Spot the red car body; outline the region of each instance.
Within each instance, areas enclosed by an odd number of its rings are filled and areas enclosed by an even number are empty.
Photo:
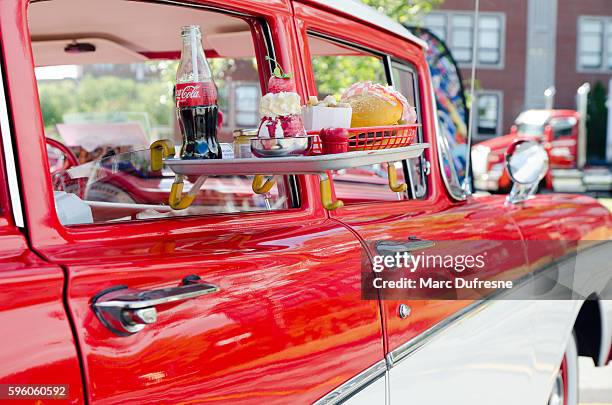
[[[3,70],[10,125],[2,127],[3,136],[12,135],[15,168],[2,157],[4,170],[0,172],[0,365],[0,384],[70,384],[68,403],[311,403],[325,396],[409,342],[469,306],[473,301],[418,300],[411,303],[413,314],[408,323],[396,315],[401,300],[361,300],[360,276],[364,262],[368,265],[368,240],[404,240],[412,236],[428,240],[474,239],[515,241],[525,248],[525,254],[513,254],[495,268],[498,273],[522,274],[556,258],[524,247],[526,240],[564,240],[559,256],[570,252],[580,239],[609,239],[612,226],[611,214],[593,199],[579,196],[541,196],[517,206],[506,206],[502,197],[454,199],[446,189],[439,165],[431,87],[425,56],[418,45],[360,19],[325,6],[322,2],[275,0],[205,0],[195,2],[229,12],[258,16],[266,19],[281,64],[291,67],[302,98],[317,93],[305,36],[309,29],[379,51],[414,65],[419,77],[423,133],[431,146],[426,153],[431,166],[426,199],[354,204],[330,213],[321,206],[317,176],[299,175],[302,205],[297,209],[273,212],[187,217],[63,227],[56,216],[27,22],[27,0],[1,0],[0,6]],[[141,290],[175,286],[192,273],[220,287],[220,291],[199,299],[159,307],[159,321],[133,336],[116,336],[100,323],[91,308],[93,298],[102,291],[122,285]]]

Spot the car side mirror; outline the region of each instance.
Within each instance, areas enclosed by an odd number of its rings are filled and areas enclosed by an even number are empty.
[[[506,167],[509,175],[514,183],[511,191],[507,198],[507,203],[515,204],[532,198],[536,191],[540,182],[545,176],[548,170],[548,154],[542,145],[536,142],[529,140],[520,140],[513,143],[508,149],[506,153]]]

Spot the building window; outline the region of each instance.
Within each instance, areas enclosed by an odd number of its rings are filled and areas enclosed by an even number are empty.
[[[256,127],[259,122],[259,101],[261,94],[259,84],[252,85],[241,85],[235,87],[235,114],[236,126],[244,128],[245,127]]]
[[[606,17],[602,17],[580,16],[578,20],[578,45],[577,64],[579,69],[590,70],[600,70],[605,71],[612,70],[612,18]]]
[[[501,133],[502,109],[502,102],[503,94],[499,91],[479,91],[476,95],[476,109],[475,113],[477,133],[480,136],[485,136],[489,137],[498,135]]]
[[[425,16],[422,24],[447,43],[451,50],[454,58],[461,65],[471,65],[474,42],[473,33],[474,19],[472,14],[464,12],[434,12]],[[505,15],[501,13],[481,13],[479,17],[477,64],[480,67],[503,67],[503,54]]]

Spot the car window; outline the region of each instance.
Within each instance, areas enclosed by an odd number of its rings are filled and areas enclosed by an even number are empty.
[[[578,121],[573,117],[568,118],[563,118],[553,119],[549,122],[553,129],[553,135],[554,139],[564,136],[572,135],[574,128]]]
[[[523,123],[518,123],[517,126],[517,132],[521,134],[530,135],[542,135],[544,131],[544,125],[535,124]]]
[[[204,182],[190,207],[174,211],[168,206],[169,192],[176,177],[167,167],[160,171],[151,170],[148,146],[157,139],[170,139],[179,149],[182,141],[176,115],[174,86],[181,47],[181,26],[195,24],[201,26],[203,47],[218,90],[219,122],[218,139],[224,145],[223,156],[232,157],[234,136],[247,134],[258,126],[261,91],[259,66],[255,54],[254,33],[259,20],[231,16],[219,12],[170,5],[112,0],[90,3],[76,19],[74,9],[69,14],[75,18],[65,22],[61,7],[77,7],[76,0],[33,3],[29,10],[29,20],[39,93],[46,137],[58,141],[77,161],[77,166],[67,169],[65,153],[49,145],[48,154],[58,213],[63,224],[97,223],[174,216],[278,210],[299,207],[294,178],[277,177],[270,191],[262,194],[253,193],[251,176],[210,177]],[[135,30],[133,21],[159,20],[161,14],[167,23],[160,25],[139,24]],[[197,179],[188,176],[184,181],[184,193],[188,193]],[[84,216],[72,215],[80,209]]]
[[[391,78],[387,76],[384,56],[320,36],[315,33],[309,33],[308,41],[313,73],[319,100],[331,95],[338,101],[346,90],[356,83],[363,82],[371,82],[375,84],[391,85]],[[410,192],[393,192],[389,189],[388,180],[389,167],[384,164],[339,171],[333,174],[335,191],[336,196],[347,205],[379,201],[385,201],[404,200],[410,198]],[[400,91],[408,100],[411,106],[415,107],[415,96],[413,84],[409,83],[412,79],[410,73],[398,72],[396,90]],[[393,166],[398,183],[408,183],[409,176],[408,167],[404,162],[396,162]]]

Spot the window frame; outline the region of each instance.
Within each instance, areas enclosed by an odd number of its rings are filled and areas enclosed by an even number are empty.
[[[499,34],[500,32],[499,45],[499,59],[497,63],[484,63],[480,61],[480,55],[481,45],[479,44],[476,56],[476,67],[480,69],[502,70],[505,69],[506,32],[506,13],[502,12],[479,12],[480,17],[492,17],[499,18],[500,23]],[[454,51],[452,43],[453,29],[452,18],[456,16],[467,16],[472,18],[471,28],[471,32],[473,32],[474,21],[472,12],[457,10],[436,10],[426,15],[438,15],[444,18],[445,24],[444,28],[446,35],[442,40],[446,43],[451,52]],[[460,68],[466,68],[471,67],[472,61],[468,62],[461,62],[453,55],[457,63]],[[425,23],[424,18],[421,25],[430,30],[437,35],[437,33]],[[475,38],[472,38],[470,49],[470,55],[472,55]],[[480,26],[476,34],[480,35]],[[479,25],[481,20],[479,18]]]
[[[576,70],[579,73],[599,73],[606,74],[612,72],[612,16],[579,15],[577,18],[576,27],[576,58],[575,56]],[[593,20],[602,23],[602,41],[600,53],[601,59],[601,63],[599,67],[593,67],[583,66],[580,61],[582,54],[582,47],[581,42],[582,30],[581,31],[582,24],[587,20]]]
[[[417,118],[417,122],[422,122],[422,118],[421,97],[419,89],[419,77],[416,68],[413,64],[400,59],[387,56],[390,72],[389,76],[392,86],[397,89],[394,82],[393,69],[396,68],[413,75],[413,87],[415,91],[414,98]],[[429,188],[427,182],[426,166],[427,166],[424,153],[419,159],[421,174],[421,183],[425,186],[424,195],[417,195],[415,184],[412,177],[413,173],[407,160],[403,160],[404,177],[410,181],[408,190],[410,199],[426,199],[429,193]],[[425,142],[423,132],[423,127],[421,124],[417,129],[417,142],[421,143]]]
[[[392,69],[394,64],[403,66],[411,72],[414,76],[415,102],[415,106],[417,113],[417,123],[421,124],[418,129],[417,138],[419,142],[424,142],[424,138],[422,124],[423,119],[422,114],[423,109],[421,105],[419,77],[416,67],[411,63],[405,60],[391,56],[383,51],[379,50],[353,42],[345,40],[323,32],[307,28],[305,31],[305,39],[311,36],[370,54],[372,56],[381,58],[385,72],[387,84],[393,86],[393,78]],[[411,172],[408,167],[408,160],[402,160],[402,166],[405,179],[410,182],[409,186],[406,192],[406,199],[397,201],[402,202],[428,199],[431,193],[427,178],[425,166],[427,161],[425,152],[420,159],[422,167],[421,166],[422,181],[425,186],[425,193],[421,196],[415,196],[414,185]],[[313,56],[310,51],[310,47],[307,41],[309,60],[309,67],[316,87],[316,81],[312,64],[312,60]],[[386,200],[349,204],[352,207],[374,204],[378,204],[392,202]]]
[[[486,139],[490,139],[502,135],[503,119],[503,106],[504,92],[500,90],[494,90],[484,89],[482,90],[477,90],[475,96],[476,94],[476,105],[478,108],[478,98],[483,95],[491,95],[497,97],[497,124],[495,129],[496,133],[493,135],[481,133],[478,130],[480,126],[479,124],[480,120],[479,114],[475,114],[474,117],[475,121],[474,125],[477,131],[475,135],[479,138]]]
[[[179,216],[139,219],[133,219],[122,221],[107,221],[68,225],[61,224],[55,206],[51,206],[51,213],[63,233],[76,237],[105,229],[114,229],[118,227],[127,233],[136,232],[139,227],[160,224],[160,229],[174,223],[202,223],[229,221],[235,221],[237,217],[249,221],[259,218],[285,218],[290,216],[301,217],[305,215],[312,215],[312,204],[308,199],[310,195],[308,182],[304,175],[288,175],[282,176],[287,187],[286,195],[290,208],[270,211],[261,210],[255,211],[245,211],[204,214],[178,215]],[[259,15],[236,11],[211,5],[189,3],[181,1],[161,0],[143,0],[144,4],[161,4],[171,7],[180,7],[192,9],[196,12],[201,10],[225,15],[240,19],[248,25],[250,29],[258,68],[258,74],[262,93],[267,90],[267,80],[272,74],[274,62],[263,59],[262,52],[277,60],[277,50],[279,45],[275,39],[268,21],[272,16],[265,14]],[[26,41],[31,44],[31,39],[28,34]],[[34,68],[31,73],[36,82]],[[29,33],[29,24],[26,24],[27,32]]]

